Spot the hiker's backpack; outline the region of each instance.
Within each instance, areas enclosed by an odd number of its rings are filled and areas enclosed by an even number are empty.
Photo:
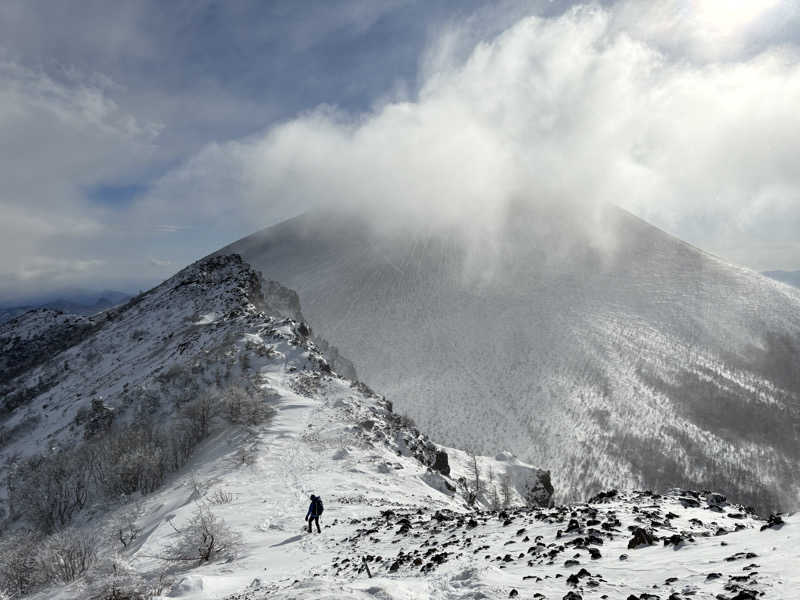
[[[316,497],[316,502],[317,506],[316,515],[319,515],[318,516],[322,514],[324,509],[322,500],[320,497]]]

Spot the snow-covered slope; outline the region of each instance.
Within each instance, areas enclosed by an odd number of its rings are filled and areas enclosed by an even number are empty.
[[[334,372],[305,324],[286,314],[301,315],[293,293],[275,283],[264,283],[237,255],[202,260],[124,307],[95,319],[44,312],[33,313],[0,330],[5,365],[26,348],[4,389],[16,399],[4,417],[3,468],[26,453],[63,451],[93,432],[85,413],[101,394],[114,422],[109,431],[152,410],[166,427],[181,417],[173,402],[213,391],[248,390],[250,397],[274,411],[269,421],[232,426],[219,422],[188,462],[152,493],[93,503],[74,516],[71,535],[97,539],[97,559],[86,573],[67,585],[48,584],[29,596],[38,600],[97,599],[261,600],[271,598],[536,598],[651,598],[750,599],[748,589],[771,598],[791,598],[800,585],[795,516],[762,531],[767,522],[718,496],[684,491],[661,496],[650,493],[606,493],[583,505],[547,507],[552,492],[548,475],[504,452],[491,459],[435,445],[371,389]],[[201,512],[214,515],[216,532],[226,543],[210,561],[165,561]],[[305,532],[303,518],[311,492],[323,496],[322,534]],[[637,526],[650,534],[654,544],[627,548]],[[467,503],[477,469],[482,484],[474,507]],[[6,523],[5,538],[25,523]],[[511,505],[503,510],[488,511],[493,503]]]
[[[357,217],[313,212],[240,240],[222,251],[237,251],[266,275],[298,291],[309,322],[357,365],[360,375],[443,443],[491,454],[507,447],[530,463],[552,469],[560,498],[581,498],[608,487],[721,487],[762,509],[798,507],[800,475],[800,293],[746,269],[736,267],[680,241],[620,210],[608,209],[591,222],[519,208],[496,235],[463,243],[459,231],[430,233],[375,228]]]
[[[608,493],[583,504],[542,509],[518,509],[487,513],[468,514],[424,507],[389,507],[377,516],[361,515],[347,523],[335,523],[328,532],[327,547],[315,549],[327,559],[293,582],[252,582],[249,590],[232,596],[228,600],[361,598],[412,599],[531,598],[537,600],[627,599],[632,600],[716,600],[795,599],[800,588],[800,574],[794,566],[800,555],[795,546],[797,517],[775,519],[773,527],[718,495],[675,490],[664,496],[650,492]],[[371,577],[363,566],[366,561]]]
[[[85,578],[59,592],[66,598],[87,597],[104,589],[109,569],[141,589],[160,579],[171,582],[175,566],[162,560],[166,549],[200,505],[211,506],[243,542],[237,549],[237,574],[216,585],[214,573],[178,584],[176,590],[235,589],[263,569],[260,549],[286,542],[287,532],[295,534],[311,490],[325,495],[328,518],[343,512],[376,514],[376,507],[414,503],[459,510],[467,506],[464,490],[473,459],[460,451],[437,447],[407,420],[393,413],[391,404],[361,384],[337,375],[305,324],[291,317],[301,315],[296,294],[274,282],[265,282],[237,255],[202,260],[122,307],[94,317],[73,316],[46,310],[34,311],[0,326],[0,360],[3,364],[0,463],[2,479],[32,455],[51,457],[92,443],[93,451],[77,455],[99,465],[105,479],[109,468],[97,454],[114,446],[95,445],[98,439],[123,435],[124,427],[144,422],[176,433],[199,398],[210,400],[189,416],[215,424],[190,461],[155,492],[130,505],[140,492],[112,495],[88,492],[89,501],[52,525],[54,529],[77,524],[85,536],[99,531],[101,556],[113,558],[115,550],[123,550],[122,556],[101,562]],[[509,501],[547,505],[552,494],[548,473],[522,463],[506,452],[495,459],[475,456],[474,465],[496,478],[477,495],[476,505],[487,505],[507,486]],[[11,505],[6,485],[0,495],[7,533],[29,526],[27,506]],[[228,421],[232,400],[275,412],[271,419]],[[132,546],[119,549],[118,528],[141,531]],[[298,572],[295,560],[269,572],[273,581]],[[309,549],[306,541],[274,552],[284,558]],[[94,467],[78,490],[100,486]],[[53,598],[56,591],[47,587],[41,597]],[[133,473],[129,464],[113,466]],[[108,507],[119,509],[115,515],[106,514]],[[126,452],[144,451],[140,445]]]

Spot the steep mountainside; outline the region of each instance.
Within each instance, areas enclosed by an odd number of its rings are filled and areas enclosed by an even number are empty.
[[[717,494],[680,490],[668,494],[608,492],[580,505],[551,507],[550,476],[503,451],[493,459],[435,445],[369,387],[337,375],[302,321],[296,294],[274,282],[265,282],[236,255],[204,259],[119,309],[92,319],[39,311],[0,328],[0,355],[7,375],[3,383],[2,477],[15,501],[0,535],[0,592],[38,600],[221,600],[352,598],[432,598],[444,600],[508,597],[579,600],[625,597],[643,600],[787,598],[798,588],[796,517],[762,519]],[[84,493],[82,505],[48,536],[28,527],[36,505],[49,506],[49,493],[67,491],[62,501],[73,502],[76,493]],[[177,446],[163,443],[204,425],[207,431],[188,459],[146,490],[140,486]],[[303,519],[311,492],[324,497],[321,533],[307,533]],[[25,479],[25,455],[41,454]],[[92,549],[80,559],[76,549]],[[121,449],[116,462],[107,455]]]
[[[736,267],[676,239],[625,212],[608,208],[592,222],[520,208],[510,215],[500,234],[464,243],[458,233],[380,233],[358,217],[313,212],[251,235],[222,250],[239,252],[266,276],[296,289],[312,326],[355,362],[363,379],[384,393],[428,431],[446,443],[490,454],[506,447],[530,462],[552,468],[561,498],[581,498],[608,487],[722,487],[764,510],[775,506],[798,507],[800,475],[800,293],[746,269]]]
[[[310,491],[325,493],[329,515],[336,515],[343,503],[352,511],[369,512],[415,495],[418,503],[464,511],[472,489],[476,506],[486,506],[502,496],[518,504],[547,505],[553,492],[548,473],[524,464],[506,452],[495,459],[475,456],[474,465],[494,480],[478,489],[467,480],[472,459],[460,451],[436,446],[407,420],[393,413],[391,404],[364,385],[337,375],[303,321],[296,294],[274,282],[264,282],[237,254],[200,261],[124,306],[90,318],[39,309],[0,326],[1,401],[0,426],[0,531],[0,592],[49,598],[121,598],[122,590],[161,590],[174,596],[197,590],[173,576],[202,560],[164,559],[198,514],[218,513],[231,523],[229,543],[219,549],[220,558],[242,557],[239,576],[223,578],[220,589],[231,592],[243,586],[242,579],[262,572],[260,548],[284,540],[287,524],[300,522]],[[54,589],[47,565],[60,563],[49,553],[64,528],[68,539],[85,539],[97,544],[89,571],[75,582],[57,573],[69,586]],[[274,552],[296,556],[308,550],[308,544],[300,544]]]

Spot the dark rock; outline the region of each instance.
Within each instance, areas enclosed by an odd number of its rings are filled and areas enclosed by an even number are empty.
[[[757,596],[756,592],[749,590],[741,590],[729,600],[756,600]]]
[[[785,523],[781,516],[777,514],[771,514],[766,524],[761,526],[760,530],[763,531],[769,528],[781,528]]]
[[[679,534],[674,534],[670,536],[663,539],[664,546],[673,545],[676,549],[682,546],[685,538]]]
[[[579,594],[573,591],[569,591],[565,596],[563,596],[562,600],[583,600],[582,596]]]
[[[603,539],[597,535],[592,534],[585,537],[585,545],[603,545],[604,543]]]
[[[612,490],[601,492],[589,499],[588,503],[591,504],[603,503],[608,502],[613,499],[617,497],[618,493],[617,489],[612,489]]]
[[[633,531],[633,537],[628,541],[628,549],[634,549],[641,546],[652,545],[658,539],[651,532],[637,526]]]
[[[446,452],[441,450],[437,450],[435,456],[434,462],[432,468],[446,476],[450,476],[450,470],[448,456]]]
[[[600,552],[597,548],[592,547],[588,548],[588,549],[591,559],[598,559],[602,556]]]
[[[568,533],[574,531],[576,531],[580,529],[580,525],[578,521],[575,519],[571,519],[568,524],[566,531]]]
[[[518,590],[514,589],[512,589],[509,594],[509,597],[512,598],[517,597],[519,594]]]

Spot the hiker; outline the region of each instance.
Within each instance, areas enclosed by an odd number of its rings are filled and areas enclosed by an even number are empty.
[[[305,519],[308,523],[308,532],[312,533],[312,522],[315,522],[318,533],[321,533],[319,522],[319,517],[323,511],[323,504],[321,498],[312,494],[310,497],[311,502]]]

